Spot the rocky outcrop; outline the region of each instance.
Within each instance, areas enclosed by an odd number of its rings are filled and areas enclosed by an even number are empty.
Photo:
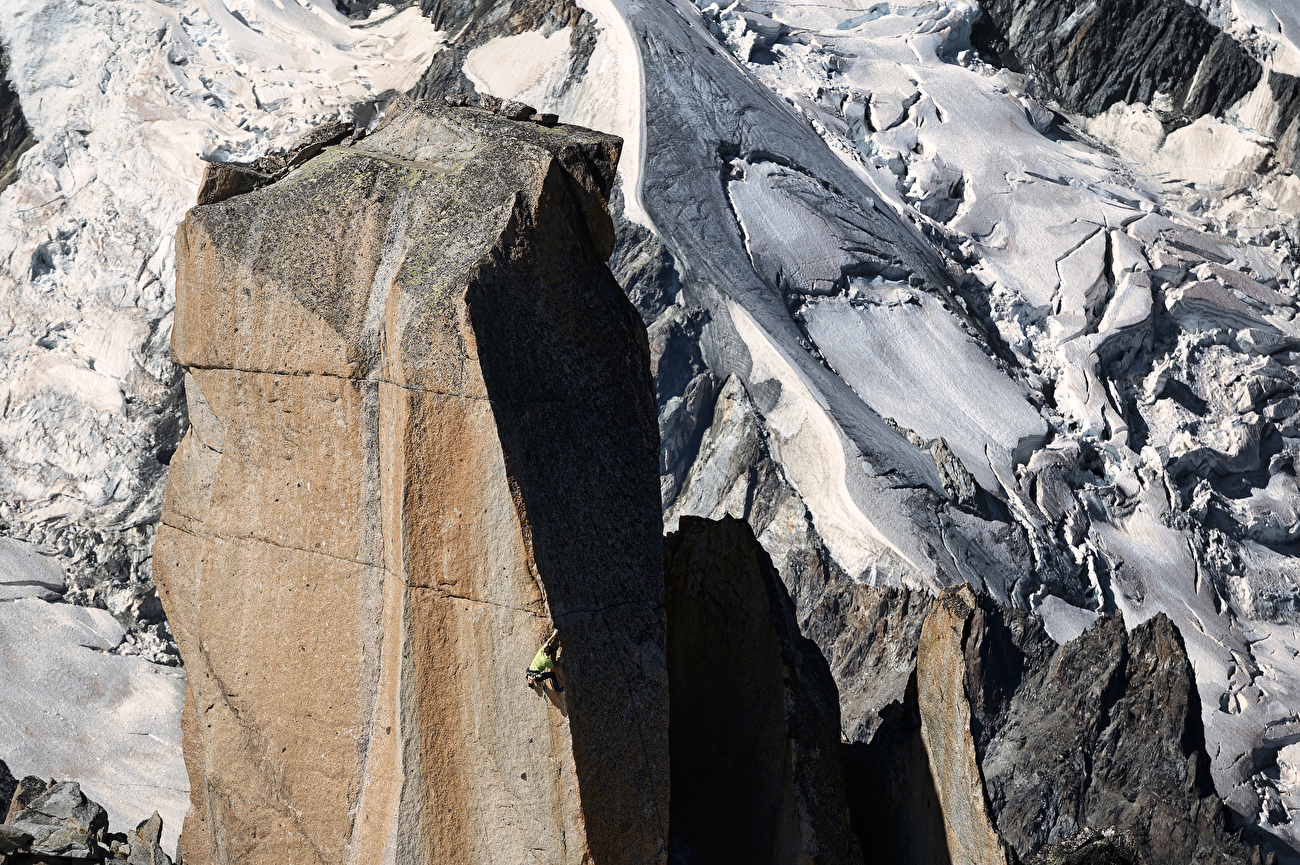
[[[1025,865],[1140,865],[1143,861],[1130,839],[1113,829],[1103,832],[1087,829],[1070,838],[1045,847],[1025,861]]]
[[[847,742],[843,749],[843,763],[854,829],[863,846],[877,857],[876,861],[905,865],[933,865],[951,862],[943,811],[930,769],[926,746],[922,737],[916,679],[914,674],[908,681],[902,697],[880,710],[875,731],[868,742]]]
[[[611,197],[611,212],[616,228],[616,247],[609,261],[611,271],[642,316],[648,328],[675,300],[682,287],[672,256],[659,238],[647,228],[626,218],[624,196],[620,187],[614,186]]]
[[[0,192],[17,178],[17,163],[20,156],[35,144],[35,139],[23,113],[19,97],[11,83],[9,67],[9,58],[4,46],[0,43]]]
[[[0,827],[0,865],[74,865],[78,863],[124,862],[128,865],[172,865],[172,860],[161,848],[163,820],[156,812],[132,831],[121,833],[110,832],[108,815],[100,805],[86,796],[77,782],[46,781],[32,775],[15,782],[6,765],[0,761],[0,807],[8,813]]]
[[[921,733],[943,815],[947,846],[952,861],[961,865],[1011,865],[1016,858],[997,831],[978,761],[971,709],[987,698],[967,668],[966,647],[972,636],[968,626],[974,610],[975,595],[967,586],[945,592],[924,621],[917,658],[917,681]]]
[[[977,46],[1011,69],[1032,71],[1048,92],[1068,110],[1092,116],[1099,114],[1117,102],[1153,104],[1158,93],[1168,100],[1163,120],[1177,125],[1207,114],[1218,116],[1258,85],[1263,67],[1240,44],[1211,24],[1201,11],[1183,0],[1105,0],[1086,4],[1078,0],[980,0],[983,17],[972,35]]]
[[[925,622],[917,662],[918,694],[923,738],[944,814],[953,862],[1015,861],[1010,850],[1023,857],[1088,830],[1118,830],[1150,862],[1245,861],[1246,851],[1227,829],[1223,807],[1211,781],[1194,675],[1178,630],[1163,613],[1127,632],[1119,616],[1103,617],[1076,639],[1058,647],[1033,616],[1001,609],[964,586],[945,591]]]
[[[668,832],[668,731],[656,413],[643,323],[604,266],[614,236],[605,206],[621,142],[581,128],[512,121],[482,110],[420,103],[397,106],[374,133],[352,148],[328,149],[274,186],[191,211],[179,230],[175,359],[185,366],[192,427],[173,462],[154,561],[159,587],[191,679],[182,726],[194,804],[180,843],[185,862],[618,863],[662,862]],[[524,686],[524,669],[552,627],[559,629],[561,692]]]
[[[748,524],[732,517],[717,521],[685,516],[664,542],[671,717],[670,728],[672,851],[674,861],[724,863],[859,863],[863,860],[849,822],[839,758],[839,710],[837,689],[821,651],[798,631],[791,598]]]
[[[324,148],[360,138],[364,133],[364,129],[358,130],[352,122],[332,121],[313,128],[286,149],[270,153],[250,162],[210,162],[206,164],[197,197],[197,205],[217,203],[238,195],[242,195],[271,184],[285,177],[289,171],[305,163],[319,154]]]
[[[1245,862],[1251,852],[1234,835],[1210,776],[1198,695],[1187,653],[1177,628],[1161,614],[1128,632],[1119,616],[1104,616],[1072,641],[1059,646],[1034,616],[1004,608],[965,585],[946,590],[930,605],[921,628],[914,673],[902,697],[879,711],[879,724],[868,742],[846,744],[843,765],[856,833],[887,861],[919,865],[932,862],[1109,865],[1164,862]]]
[[[466,63],[472,51],[496,39],[528,33],[536,33],[549,39],[568,31],[569,79],[579,79],[585,74],[596,43],[596,21],[592,14],[572,0],[451,0],[421,0],[421,9],[440,30],[450,35],[418,82],[406,92],[413,98],[439,98],[453,93],[476,94],[476,85],[466,74]],[[372,0],[343,0],[353,9],[374,5]],[[570,84],[567,79],[560,87],[558,95],[562,97]]]
[[[82,859],[93,858],[107,831],[108,823],[107,814],[101,806],[86,797],[77,782],[61,782],[53,784],[35,796],[23,809],[13,816],[11,824],[14,828],[31,836],[28,846],[33,854]],[[31,779],[42,786],[42,782]]]

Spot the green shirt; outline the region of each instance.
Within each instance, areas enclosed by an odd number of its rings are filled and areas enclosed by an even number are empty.
[[[538,673],[553,669],[554,665],[554,661],[547,655],[544,647],[538,651],[529,668],[530,671]]]

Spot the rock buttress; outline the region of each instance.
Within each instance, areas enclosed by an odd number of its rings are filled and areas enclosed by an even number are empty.
[[[175,360],[185,366],[192,427],[173,462],[154,559],[160,590],[191,679],[182,724],[193,802],[180,845],[186,863],[648,863],[664,859],[668,819],[667,698],[656,413],[644,327],[604,265],[611,231],[604,205],[622,142],[587,130],[516,123],[482,110],[404,104],[362,146],[329,149],[277,184],[190,212],[179,229]],[[561,636],[561,693],[524,686],[524,671],[554,623]]]
[[[1175,127],[1206,114],[1220,115],[1259,84],[1264,68],[1237,42],[1211,24],[1201,10],[1181,0],[1101,0],[1087,3],[1076,0],[979,0],[983,16],[971,37],[978,48],[997,57],[1002,65],[1035,74],[1048,93],[1069,110],[1095,117],[1117,102],[1157,104],[1157,94],[1163,94],[1168,107],[1161,118]]]
[[[671,719],[673,853],[702,862],[857,865],[863,860],[851,828],[839,755],[839,697],[828,666],[815,644],[800,634],[790,597],[748,523],[730,517],[719,521],[683,516],[678,529],[664,540]]]
[[[1180,633],[1162,613],[1128,631],[1119,616],[1103,616],[1075,640],[1058,646],[1031,614],[1002,608],[964,585],[944,590],[925,620],[916,664],[922,733],[948,831],[952,863],[1006,861],[1012,850],[1022,858],[1064,841],[1051,855],[1088,846],[1096,833],[1115,833],[1113,842],[1149,862],[1245,862],[1247,850],[1228,830],[1224,809],[1211,781],[1194,675]]]
[[[976,608],[976,596],[967,584],[943,592],[923,623],[917,658],[917,688],[921,730],[933,782],[942,809],[947,849],[952,865],[1013,865],[1016,856],[999,835],[989,806],[972,731],[972,687],[964,652],[970,636],[972,615]]]

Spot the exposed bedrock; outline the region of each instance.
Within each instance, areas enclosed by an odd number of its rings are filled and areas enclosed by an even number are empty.
[[[184,366],[193,425],[173,463],[154,560],[162,596],[191,678],[182,728],[194,806],[180,841],[184,862],[648,863],[665,856],[668,824],[668,720],[656,411],[644,325],[605,267],[613,232],[605,207],[621,141],[575,127],[517,123],[484,111],[416,103],[400,105],[377,131],[353,148],[329,149],[275,185],[189,212],[178,233],[178,298],[173,353]],[[562,692],[524,686],[524,670],[553,625],[560,632]]]
[[[839,709],[836,685],[818,647],[799,633],[792,600],[748,523],[732,518],[716,521],[686,516],[664,542],[671,719],[670,723],[672,852],[674,860],[708,863],[861,863],[862,856],[850,825],[839,756]]]
[[[1163,120],[1177,124],[1208,114],[1219,115],[1258,85],[1263,68],[1240,44],[1211,24],[1202,11],[1182,0],[1065,0],[979,0],[984,16],[972,34],[976,45],[1013,69],[1032,71],[1065,109],[1092,116],[1103,112],[1116,102],[1153,104],[1160,93],[1169,101]]]
[[[9,57],[4,47],[0,43],[0,192],[17,179],[17,163],[20,156],[35,144],[35,140],[22,109],[18,95],[10,80]]]
[[[1227,829],[1223,806],[1211,781],[1195,679],[1180,633],[1162,613],[1127,632],[1119,616],[1102,617],[1075,640],[1058,646],[1032,615],[1004,609],[964,586],[944,591],[924,622],[917,659],[917,698],[921,730],[938,799],[942,804],[952,862],[1008,862],[1036,852],[1046,845],[1074,838],[1084,829],[1117,831],[1149,862],[1199,862],[1244,861],[1248,852]]]
[[[133,830],[110,832],[109,815],[100,804],[87,797],[78,782],[45,780],[32,774],[16,780],[4,762],[0,760],[0,865],[71,865],[75,863],[124,863],[128,865],[172,865],[172,860],[161,848],[163,821],[156,811]]]
[[[1167,134],[1200,118],[1227,118],[1234,126],[1253,131],[1257,145],[1219,145],[1236,153],[1249,172],[1228,173],[1240,183],[1274,164],[1294,170],[1300,160],[1300,79],[1262,64],[1246,45],[1211,22],[1200,8],[1183,0],[1066,0],[979,0],[983,15],[972,31],[972,43],[1009,69],[1032,73],[1044,96],[1054,99],[1067,111],[1095,118],[1118,104],[1149,106]],[[1170,159],[1187,160],[1181,148],[1194,147],[1195,134],[1178,142],[1167,140]],[[1207,163],[1201,180],[1215,177],[1208,152],[1195,158]],[[1109,141],[1114,135],[1104,123],[1093,131]],[[1120,122],[1125,128],[1139,122],[1131,118]],[[1216,183],[1231,183],[1222,176]]]
[[[482,86],[485,96],[491,88],[483,80],[471,77],[474,73],[469,61],[471,52],[498,38],[534,33],[545,38],[568,41],[569,72],[556,93],[557,98],[563,97],[572,83],[582,79],[596,46],[597,28],[594,16],[573,0],[422,0],[418,5],[439,30],[449,34],[445,47],[435,55],[429,67],[408,93],[415,98],[433,98],[455,93],[475,94]],[[358,8],[373,4],[375,0],[341,0]],[[494,63],[508,62],[503,57]]]

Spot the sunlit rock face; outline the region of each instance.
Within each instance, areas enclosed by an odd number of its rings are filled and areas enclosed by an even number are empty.
[[[275,185],[192,210],[179,230],[176,359],[186,370],[192,426],[173,463],[156,550],[156,578],[191,679],[182,727],[193,802],[180,845],[185,862],[338,862],[350,854],[373,862],[652,862],[667,845],[668,762],[657,428],[644,325],[603,264],[614,237],[605,206],[621,141],[589,130],[505,119],[483,110],[407,103],[356,146],[329,149]],[[560,632],[562,688],[524,686],[524,669],[553,628]]]

